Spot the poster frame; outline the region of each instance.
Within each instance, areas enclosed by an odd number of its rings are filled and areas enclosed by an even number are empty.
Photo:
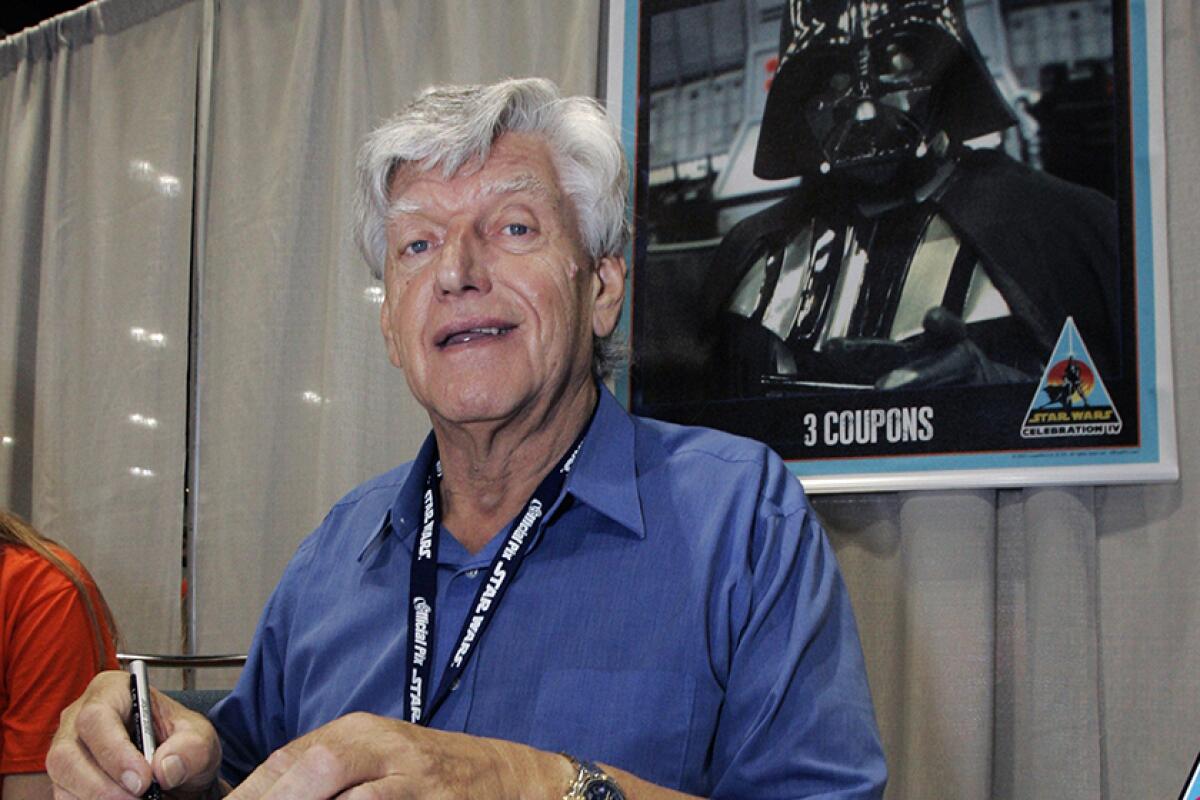
[[[1135,442],[1119,446],[1044,446],[983,452],[965,450],[879,455],[788,457],[788,465],[811,493],[821,493],[1080,484],[1111,484],[1170,481],[1178,478],[1171,355],[1165,185],[1165,161],[1162,56],[1162,8],[1160,0],[1128,0],[1127,13],[1129,113],[1127,134],[1132,158],[1132,218],[1137,339],[1136,413],[1125,422],[1136,426]],[[639,96],[640,40],[643,3],[638,0],[609,0],[605,13],[606,50],[601,90],[611,115],[618,120],[627,154],[643,153],[637,109],[648,106]],[[620,333],[630,342],[634,359],[638,358],[638,342],[632,328],[634,287],[638,279],[639,253],[645,252],[638,236],[639,209],[635,209],[634,243],[629,253],[630,279]],[[633,392],[629,368],[615,374],[612,385],[619,400],[629,409]],[[647,167],[632,158],[634,177],[631,200],[636,196],[638,181],[645,179]]]

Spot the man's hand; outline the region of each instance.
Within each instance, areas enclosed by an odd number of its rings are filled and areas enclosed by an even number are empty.
[[[140,797],[154,777],[171,797],[185,799],[218,796],[217,773],[221,758],[221,748],[217,734],[207,719],[154,690],[152,700],[155,726],[160,740],[152,767],[131,741],[126,727],[131,709],[128,672],[110,671],[97,675],[80,698],[64,710],[45,763],[58,798],[83,798],[101,800],[129,800]]]
[[[560,756],[510,742],[422,728],[403,721],[357,712],[335,720],[277,750],[229,795],[229,800],[317,800],[336,797],[346,800],[442,800],[476,798],[561,798],[575,775],[567,760]]]
[[[923,319],[923,336],[901,342],[869,338],[834,338],[826,344],[825,353],[849,379],[870,382],[879,390],[930,388],[946,386],[987,385],[1037,380],[1038,375],[1029,375],[1013,367],[993,360],[972,340],[968,326],[956,315],[941,306],[930,308]]]
[[[940,306],[936,306],[927,312],[923,320],[926,340],[936,349],[933,353],[914,360],[882,376],[876,383],[876,389],[927,388],[954,385],[987,385],[1036,380],[1037,376],[1028,375],[1010,366],[990,359],[970,337],[967,325],[956,315]]]

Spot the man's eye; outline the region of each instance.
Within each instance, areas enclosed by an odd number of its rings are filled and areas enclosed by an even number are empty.
[[[531,230],[527,225],[520,223],[511,223],[504,226],[502,230],[506,234],[512,236],[523,236],[528,234]]]
[[[430,246],[429,240],[415,240],[407,245],[404,249],[404,254],[420,254],[426,252]]]

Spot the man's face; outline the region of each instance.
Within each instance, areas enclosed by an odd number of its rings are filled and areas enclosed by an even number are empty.
[[[510,133],[497,140],[481,169],[464,169],[447,180],[438,169],[423,173],[410,166],[399,169],[391,181],[390,198],[398,211],[388,227],[388,252],[381,324],[392,363],[404,370],[412,393],[436,420],[454,424],[510,421],[547,412],[567,392],[589,382],[593,334],[604,336],[612,332],[620,312],[625,268],[622,259],[604,258],[594,265],[584,252],[571,202],[562,192],[546,143],[535,135]]]

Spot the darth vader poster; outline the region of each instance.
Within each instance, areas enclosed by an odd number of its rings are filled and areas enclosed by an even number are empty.
[[[637,19],[636,53],[637,103],[626,103],[626,126],[636,123],[635,247],[629,335],[633,357],[622,387],[632,411],[670,421],[707,425],[762,440],[782,454],[810,488],[832,490],[1170,478],[1174,467],[1169,364],[1160,364],[1164,337],[1154,335],[1166,279],[1165,249],[1155,249],[1154,176],[1148,153],[1162,121],[1150,111],[1157,97],[1155,28],[1144,7],[1099,0],[1030,3],[1024,0],[646,0],[626,7]]]

